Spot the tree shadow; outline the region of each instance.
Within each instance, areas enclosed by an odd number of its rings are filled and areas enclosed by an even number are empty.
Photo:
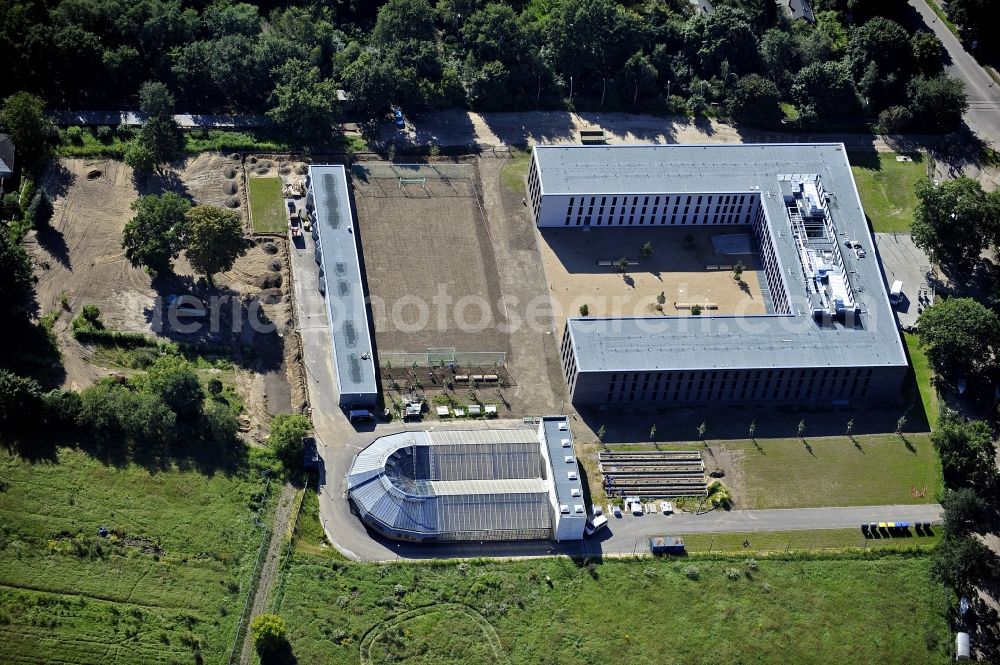
[[[133,180],[139,195],[156,195],[168,192],[173,192],[190,199],[191,195],[178,172],[172,168],[146,173],[136,171],[133,175]]]
[[[35,235],[38,245],[47,252],[60,264],[68,269],[72,269],[72,264],[68,247],[65,241],[63,233],[51,226],[47,226],[37,230]]]
[[[290,643],[285,639],[282,644],[273,650],[265,651],[258,651],[261,665],[296,665],[298,661],[292,650]]]
[[[44,183],[44,187],[47,193],[53,198],[65,196],[76,180],[76,176],[71,172],[59,160],[52,160],[46,173]]]
[[[21,315],[10,316],[6,325],[0,327],[0,348],[4,349],[0,362],[0,367],[19,375],[35,379],[45,389],[57,388],[65,381],[66,373],[58,346],[54,338],[43,326],[31,322]]]

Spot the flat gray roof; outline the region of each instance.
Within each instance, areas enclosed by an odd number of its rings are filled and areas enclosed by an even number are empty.
[[[751,193],[760,196],[771,226],[771,235],[792,310],[792,315],[714,316],[665,316],[615,319],[571,318],[567,323],[580,371],[641,371],[656,370],[886,366],[908,364],[889,302],[874,240],[867,224],[843,144],[760,144],[601,146],[536,146],[535,152],[543,195],[701,193]],[[828,203],[853,295],[861,310],[857,327],[834,322],[823,326],[811,317],[815,299],[810,297],[782,194],[789,185],[778,176],[818,176],[829,199]],[[847,238],[859,242],[868,256],[859,259],[842,244]],[[599,234],[606,229],[590,227],[590,234]]]
[[[369,330],[360,267],[359,252],[355,236],[345,169],[342,165],[310,166],[310,185],[312,189],[319,243],[326,285],[325,300],[333,341],[334,364],[341,394],[378,394],[373,356],[373,346]]]
[[[569,506],[572,516],[575,505],[584,505],[579,467],[574,450],[573,439],[568,420],[566,416],[544,416],[542,420],[544,443],[547,447],[552,469],[556,499],[558,504]],[[574,472],[575,478],[568,477],[570,472]],[[563,440],[568,441],[568,446],[563,445]],[[577,496],[573,496],[575,489]],[[571,462],[566,460],[572,458]]]

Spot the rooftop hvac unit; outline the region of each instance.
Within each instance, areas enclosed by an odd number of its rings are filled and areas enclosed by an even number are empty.
[[[582,514],[584,513],[584,509],[583,505],[579,504],[575,504],[574,507],[574,512],[577,514]]]
[[[576,471],[571,471],[567,473],[567,476],[569,480],[576,480],[578,476]]]
[[[563,438],[562,440],[561,438],[561,443],[562,447],[567,448],[571,446],[571,441],[567,438]]]
[[[569,514],[570,512],[569,506],[565,504],[561,504],[560,507],[560,513],[565,514]]]
[[[581,490],[577,488],[573,488],[571,491],[571,495],[574,497],[578,497],[582,495],[582,491]]]
[[[574,463],[576,459],[572,456],[565,456],[564,461],[567,463]]]

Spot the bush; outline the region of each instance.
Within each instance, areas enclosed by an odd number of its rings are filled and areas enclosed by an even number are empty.
[[[730,580],[737,580],[741,579],[743,575],[739,569],[730,567],[726,569],[725,573],[726,577]]]
[[[904,106],[892,106],[887,108],[880,113],[878,118],[877,131],[883,134],[893,134],[900,133],[906,129],[911,123],[913,118],[912,114],[908,108]]]
[[[585,317],[589,316],[589,305],[585,304],[584,304],[579,307],[579,312],[581,316]]]
[[[698,580],[700,577],[700,572],[698,568],[694,565],[690,565],[685,568],[684,574],[687,578],[691,580]]]
[[[153,449],[173,441],[176,433],[176,415],[159,396],[145,392],[133,390],[125,384],[108,379],[86,389],[80,393],[81,405],[78,421],[79,425],[89,430],[96,438],[112,443],[124,443],[128,445]]]
[[[267,442],[269,446],[283,463],[286,469],[292,471],[301,469],[303,450],[302,438],[306,436],[311,429],[311,424],[308,418],[301,415],[279,414],[272,422]]]
[[[83,131],[81,127],[77,126],[69,126],[64,133],[64,138],[69,142],[75,145],[82,145],[83,141]]]
[[[201,415],[204,395],[198,376],[191,363],[179,356],[162,356],[151,365],[145,374],[136,378],[137,387],[160,398],[179,416],[185,418],[194,418]]]
[[[236,417],[226,405],[215,402],[210,402],[205,405],[202,415],[203,429],[214,443],[218,445],[225,445],[235,441],[238,429],[238,422]]]
[[[39,384],[33,379],[20,376],[4,370],[0,370],[0,426],[15,428],[24,425],[30,424],[40,413],[42,405],[42,396]]]
[[[693,304],[690,309],[691,314],[694,315],[699,315],[702,313],[702,309],[700,305],[698,304]]]
[[[76,425],[80,415],[81,407],[81,399],[79,394],[73,391],[53,390],[42,396],[42,400],[46,422],[54,424],[64,428]]]
[[[20,216],[22,211],[19,202],[19,194],[16,192],[9,192],[0,199],[0,221],[10,221]]]
[[[214,396],[219,396],[223,391],[224,387],[220,379],[214,378],[208,382],[207,387],[209,393]]]
[[[252,619],[250,626],[250,633],[256,649],[260,654],[269,654],[277,652],[287,644],[287,626],[282,618],[273,614],[262,614]]]
[[[109,144],[113,141],[115,133],[112,127],[104,125],[96,127],[95,134],[96,138],[101,142],[105,144]]]
[[[29,176],[23,176],[19,196],[19,206],[22,211],[27,209],[36,192],[36,184],[33,178]]]
[[[72,325],[74,336],[80,341],[85,341],[80,338],[80,333],[93,332],[103,330],[104,326],[100,319],[101,311],[96,305],[88,304],[83,307],[80,314],[72,320]]]
[[[745,561],[745,564],[748,572],[755,572],[759,569],[758,563],[755,558],[750,558]]]

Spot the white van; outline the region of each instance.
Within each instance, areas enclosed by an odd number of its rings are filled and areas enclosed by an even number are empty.
[[[901,300],[902,296],[902,291],[903,285],[901,281],[897,280],[892,283],[889,294],[889,298],[890,302],[894,305],[898,304]]]
[[[602,515],[599,515],[587,521],[585,527],[585,535],[590,536],[604,528],[606,528],[608,524],[608,518]]]

